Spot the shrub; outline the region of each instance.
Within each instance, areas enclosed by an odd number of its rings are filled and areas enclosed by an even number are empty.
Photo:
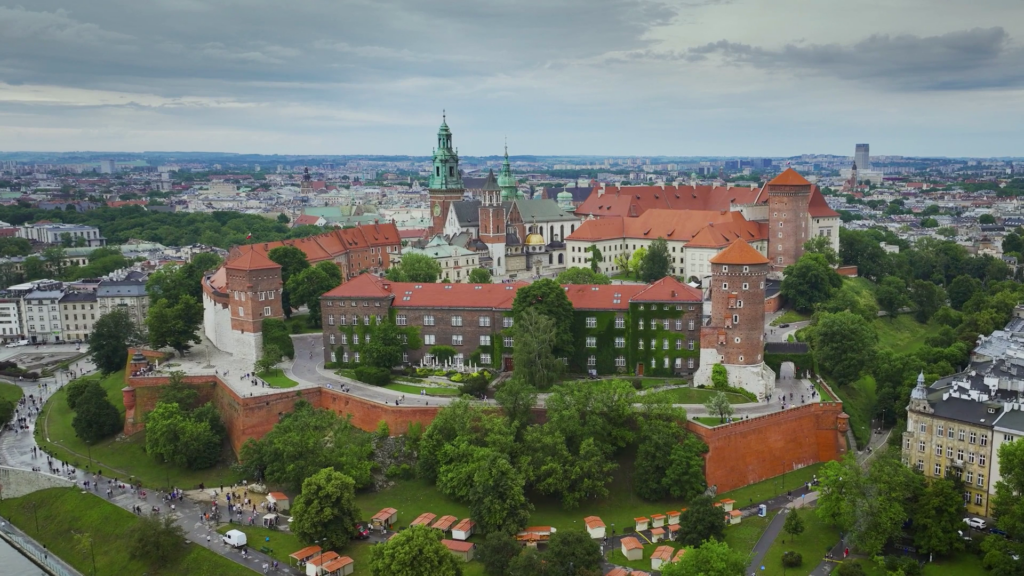
[[[920,564],[915,559],[904,556],[890,555],[885,557],[885,566],[887,571],[891,573],[901,571],[906,576],[920,576],[922,572]]]
[[[485,392],[488,388],[489,382],[485,375],[478,373],[472,373],[474,374],[465,375],[460,391],[462,394],[466,394],[476,396]]]
[[[836,572],[837,576],[866,576],[863,567],[859,562],[853,561],[845,561],[840,564]]]
[[[412,479],[414,476],[414,469],[408,464],[391,464],[385,472],[385,476],[390,479]]]
[[[458,373],[457,373],[453,375],[452,375],[450,379],[452,382],[459,383],[463,382],[464,378],[462,374]]]
[[[105,392],[97,381],[93,380],[83,380],[74,381],[66,386],[66,401],[70,410],[75,410],[79,399],[88,392],[98,392],[98,395],[105,396]]]
[[[800,553],[793,551],[788,551],[783,554],[782,559],[783,566],[791,568],[798,567],[802,565],[802,556]]]
[[[288,326],[282,320],[271,318],[262,320],[262,338],[264,347],[272,346],[276,346],[284,356],[294,359],[295,354],[294,349],[294,345],[290,336]]]
[[[724,389],[729,386],[727,369],[721,364],[715,364],[712,368],[712,382],[715,389]]]
[[[638,391],[643,389],[643,382],[641,379],[637,378],[631,380],[631,384],[635,390],[639,390]]]
[[[353,371],[355,379],[368,384],[380,386],[388,384],[391,378],[390,370],[383,368],[378,368],[367,366],[358,366]]]

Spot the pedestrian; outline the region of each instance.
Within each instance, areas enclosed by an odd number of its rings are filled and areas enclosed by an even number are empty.
[[[844,558],[848,557],[849,553],[849,548],[845,548],[844,553]]]
[[[207,534],[206,538],[208,546],[209,547],[211,543],[211,538],[209,534]]]

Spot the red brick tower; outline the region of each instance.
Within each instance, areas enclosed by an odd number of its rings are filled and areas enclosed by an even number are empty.
[[[756,365],[761,363],[764,347],[765,295],[765,283],[769,268],[768,260],[742,239],[737,239],[728,247],[710,259],[712,270],[710,289],[712,306],[710,324],[702,329],[701,343],[703,368],[705,350],[714,350],[720,358],[715,362],[730,365]]]
[[[492,259],[492,274],[497,275],[504,275],[506,270],[505,253],[506,242],[505,211],[500,202],[493,205],[482,205],[479,210],[479,236],[481,241],[487,245],[488,251]]]
[[[793,169],[789,168],[767,184],[769,214],[768,255],[773,272],[781,273],[785,267],[795,263],[803,253],[803,245],[810,237],[808,209],[811,191],[811,184]]]
[[[227,280],[226,285],[229,301],[231,329],[246,334],[262,333],[262,319],[269,318],[283,319],[283,310],[281,302],[282,281],[281,266],[249,247],[242,247],[242,253],[225,264]]]

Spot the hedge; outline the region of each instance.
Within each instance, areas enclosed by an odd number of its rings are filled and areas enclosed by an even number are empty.
[[[262,328],[263,346],[276,345],[283,355],[293,360],[295,355],[294,346],[288,328],[284,321],[272,318],[263,319]]]

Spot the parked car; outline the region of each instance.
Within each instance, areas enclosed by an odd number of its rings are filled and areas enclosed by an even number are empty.
[[[369,539],[370,533],[368,528],[366,524],[360,523],[355,524],[355,533],[354,539],[364,540]]]
[[[989,529],[990,533],[1000,535],[1006,537],[1007,533],[1005,531],[1000,529],[996,527],[993,527]]]
[[[26,339],[14,341],[6,345],[6,347],[11,348],[15,347],[26,346],[30,344],[30,341]]]
[[[783,323],[779,325],[779,328],[786,328],[790,327],[790,324],[788,323]]]
[[[982,530],[986,529],[987,524],[986,521],[980,518],[964,518],[964,522],[969,526],[976,529]]]

